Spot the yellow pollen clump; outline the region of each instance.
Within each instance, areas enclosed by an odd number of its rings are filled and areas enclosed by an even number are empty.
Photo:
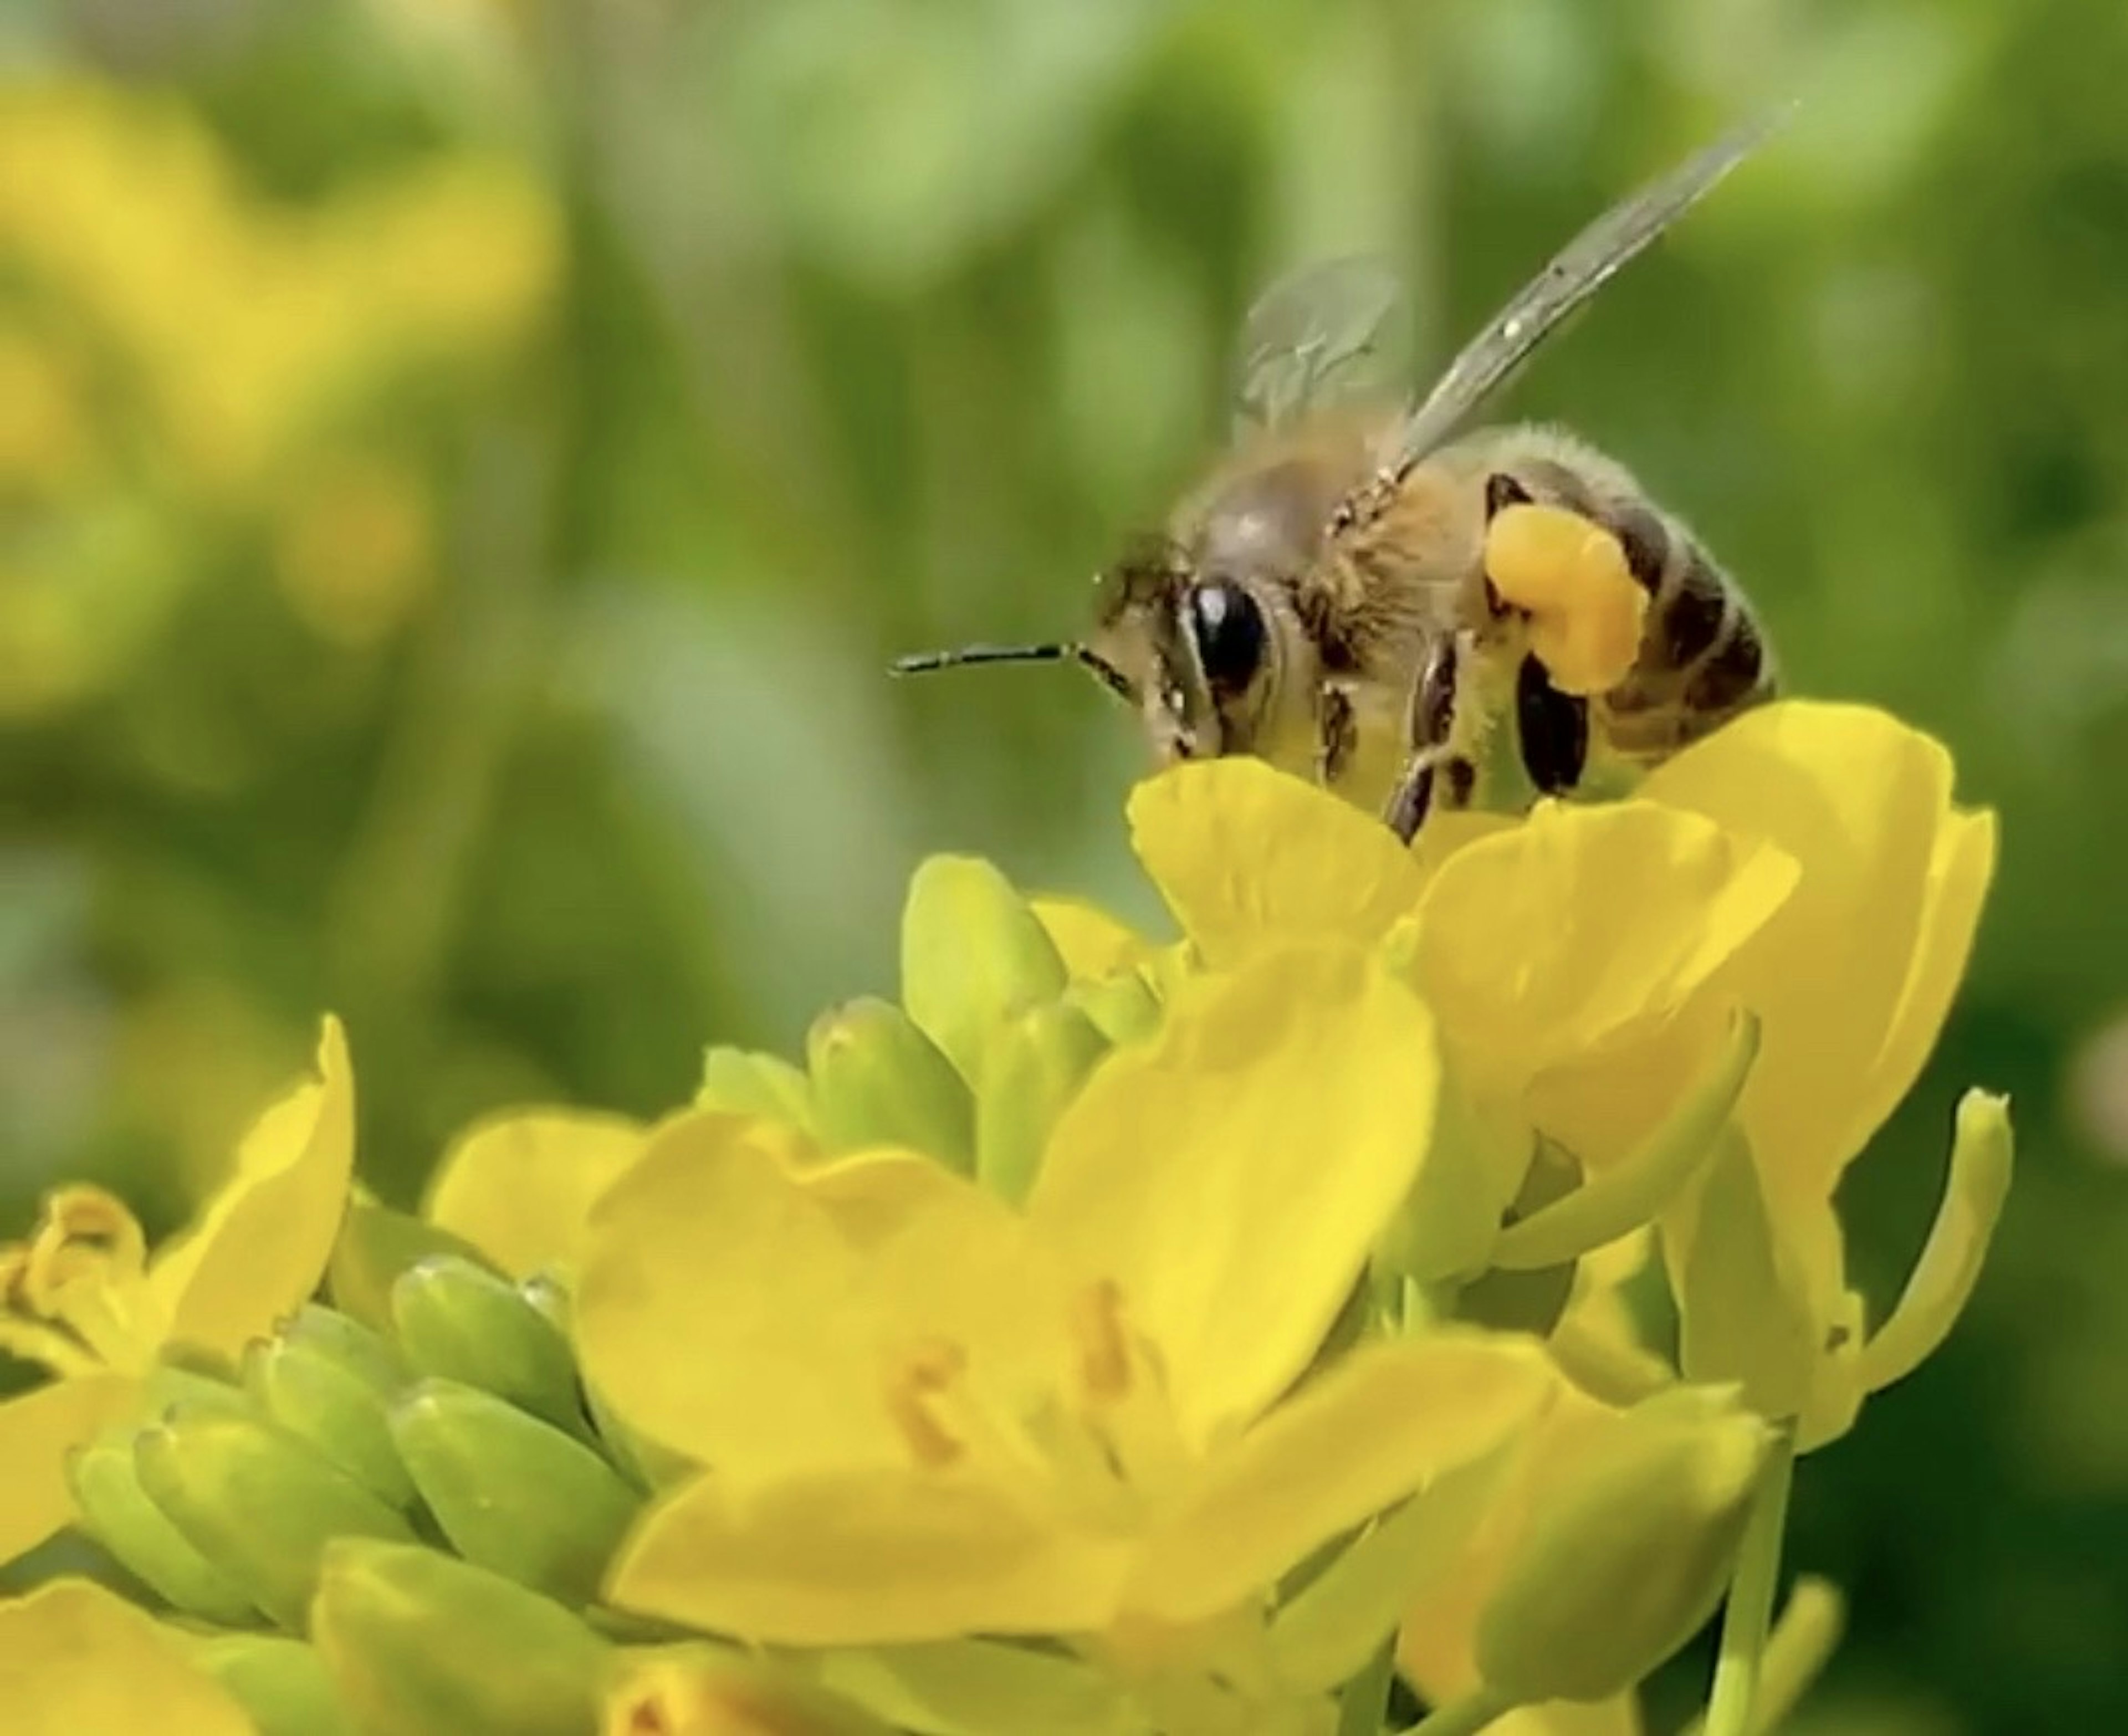
[[[1560,691],[1585,696],[1607,692],[1623,681],[1638,656],[1649,600],[1648,595],[1633,577],[1622,544],[1613,534],[1581,515],[1556,506],[1518,502],[1499,511],[1486,529],[1484,569],[1504,601],[1529,614],[1529,646]]]
[[[889,1370],[885,1395],[887,1408],[919,1465],[938,1469],[958,1461],[966,1450],[965,1443],[941,1421],[938,1401],[957,1384],[967,1368],[966,1349],[948,1340],[933,1339],[917,1345]]]

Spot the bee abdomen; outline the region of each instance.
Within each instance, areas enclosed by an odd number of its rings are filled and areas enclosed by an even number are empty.
[[[1635,757],[1657,758],[1703,735],[1738,713],[1774,695],[1776,676],[1763,631],[1743,594],[1687,532],[1637,501],[1624,505],[1608,516],[1634,576],[1651,594],[1641,654],[1626,681],[1604,697],[1609,735],[1616,747]]]

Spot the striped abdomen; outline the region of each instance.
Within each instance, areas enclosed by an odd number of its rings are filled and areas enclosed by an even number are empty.
[[[1603,732],[1613,749],[1633,760],[1655,761],[1697,739],[1744,709],[1774,697],[1777,673],[1763,630],[1744,595],[1684,528],[1642,502],[1616,504],[1604,517],[1625,548],[1630,569],[1651,598],[1641,651],[1627,679],[1599,701]]]

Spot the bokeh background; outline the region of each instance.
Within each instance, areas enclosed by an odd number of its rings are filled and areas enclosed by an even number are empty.
[[[2128,1728],[2128,10],[2112,0],[8,0],[0,33],[0,1223],[21,1224],[56,1174],[105,1178],[168,1221],[336,1008],[352,1026],[370,1179],[408,1200],[454,1127],[498,1103],[563,1098],[652,1113],[684,1099],[710,1040],[792,1048],[825,1002],[890,986],[900,889],[924,852],[980,850],[1022,880],[1142,905],[1119,819],[1138,744],[1090,681],[1040,670],[891,683],[889,656],[936,642],[1072,631],[1093,570],[1185,481],[1225,429],[1229,336],[1255,286],[1284,264],[1359,247],[1409,267],[1423,353],[1441,354],[1580,221],[1742,111],[1801,92],[1803,118],[1527,372],[1506,407],[1577,425],[1697,524],[1760,600],[1797,689],[1890,704],[1955,745],[1964,790],[2002,809],[2007,853],[1971,982],[1930,1077],[1846,1189],[1862,1271],[1882,1295],[1902,1276],[1938,1193],[1952,1093],[1969,1079],[2015,1093],[2025,1160],[1997,1259],[1954,1345],[1801,1475],[1794,1556],[1850,1587],[1856,1629],[1802,1729],[1903,1736]]]

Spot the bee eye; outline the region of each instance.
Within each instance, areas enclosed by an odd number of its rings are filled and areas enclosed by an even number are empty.
[[[1192,628],[1205,677],[1215,690],[1237,693],[1251,684],[1263,661],[1266,637],[1264,619],[1256,602],[1239,586],[1225,582],[1210,582],[1196,586],[1189,594]]]

